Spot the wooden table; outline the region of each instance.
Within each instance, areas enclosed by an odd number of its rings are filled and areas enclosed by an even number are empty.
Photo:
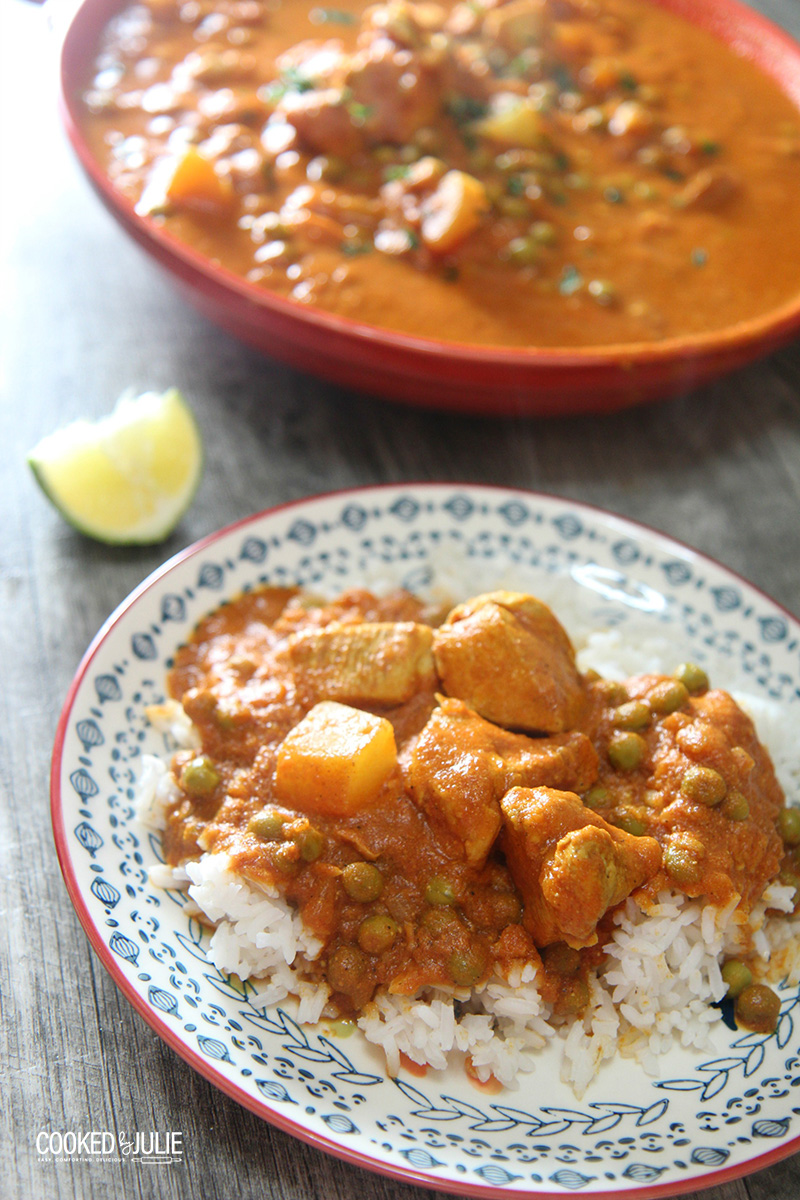
[[[585,501],[646,522],[712,555],[800,615],[800,343],[711,387],[648,408],[609,417],[520,422],[439,415],[356,396],[265,360],[211,327],[180,301],[159,271],[117,228],[81,179],[56,119],[52,85],[54,66],[45,12],[8,0],[2,14],[4,161],[2,196],[3,300],[2,512],[0,658],[3,668],[0,774],[5,801],[0,811],[3,909],[0,995],[3,1003],[1,1194],[8,1197],[147,1197],[226,1200],[235,1195],[291,1200],[352,1199],[366,1192],[385,1200],[434,1195],[332,1160],[264,1123],[208,1085],[150,1031],[100,967],[69,904],[54,852],[48,813],[48,761],[58,714],[80,656],[103,620],[139,581],[174,551],[240,516],[304,494],[381,481],[438,479],[510,484]],[[124,388],[158,388],[178,384],[190,398],[206,436],[207,468],[196,502],[176,533],[160,548],[113,550],[85,540],[66,526],[42,498],[25,464],[25,453],[42,435],[73,418],[104,414]],[[35,1140],[41,1130],[120,1128],[184,1131],[185,1164],[154,1176],[151,1168],[39,1162]],[[800,1195],[800,1158],[792,1158],[756,1175],[712,1190],[717,1200],[789,1200]],[[798,0],[763,0],[759,6],[800,36]]]

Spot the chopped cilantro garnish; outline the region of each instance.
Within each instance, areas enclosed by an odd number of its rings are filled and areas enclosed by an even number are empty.
[[[312,79],[302,73],[301,69],[297,67],[288,67],[281,74],[281,82],[286,90],[301,93],[314,89],[315,83]]]
[[[629,72],[621,72],[618,78],[620,86],[624,89],[630,91],[634,91],[638,86],[638,82],[635,76]]]
[[[722,148],[718,142],[707,139],[700,142],[700,148],[703,154],[711,156],[718,154]]]
[[[286,83],[279,80],[273,80],[259,89],[259,96],[265,99],[269,103],[278,103],[290,89]]]
[[[467,95],[455,94],[449,98],[447,105],[448,111],[457,124],[466,123],[478,119],[486,114],[488,105]]]
[[[620,204],[624,202],[625,198],[624,193],[618,188],[613,186],[605,187],[603,194],[604,198],[608,203],[615,204]]]
[[[355,15],[343,10],[332,8],[315,8],[310,11],[309,18],[311,23],[317,25],[326,23],[344,25],[352,25],[356,23],[356,19]]]
[[[506,190],[509,195],[516,196],[520,196],[524,194],[525,190],[525,180],[519,175],[510,175],[506,182]]]
[[[350,101],[347,105],[348,112],[353,123],[360,126],[365,124],[371,116],[373,111],[371,106],[355,101]]]
[[[575,91],[576,87],[572,75],[566,66],[562,64],[558,64],[553,71],[552,76],[560,91]]]
[[[661,173],[667,178],[675,182],[685,182],[685,175],[677,169],[670,167],[663,167]]]
[[[571,264],[564,265],[558,286],[558,289],[561,294],[567,296],[571,295],[581,288],[583,284],[583,279],[580,273],[575,266]]]
[[[708,259],[708,254],[706,250],[701,248],[694,248],[691,253],[691,260],[694,266],[701,266],[705,265]]]
[[[383,169],[383,178],[386,182],[404,178],[409,174],[410,166],[406,164],[390,164]]]
[[[342,253],[352,257],[370,252],[373,248],[371,243],[359,241],[346,241],[341,244],[340,248]]]

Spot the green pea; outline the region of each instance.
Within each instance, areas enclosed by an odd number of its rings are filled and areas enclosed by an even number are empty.
[[[355,1021],[348,1019],[339,1019],[332,1022],[330,1026],[330,1031],[333,1036],[341,1038],[348,1038],[356,1031],[357,1025]]]
[[[703,848],[699,844],[694,845],[676,838],[669,842],[663,850],[663,864],[668,873],[677,883],[688,885],[697,883],[702,875],[702,866]]]
[[[297,845],[292,842],[283,842],[270,849],[270,861],[273,867],[280,873],[288,876],[296,873],[300,865],[299,859],[300,855]]]
[[[737,789],[731,789],[726,796],[722,806],[722,811],[726,817],[731,820],[740,821],[748,819],[750,812],[749,802],[744,794]]]
[[[522,906],[518,897],[510,892],[500,892],[492,897],[492,909],[495,922],[500,926],[518,923],[522,915]]]
[[[627,813],[623,813],[613,819],[614,825],[630,835],[638,837],[643,836],[646,832],[646,825],[639,818],[632,814]]]
[[[317,860],[322,853],[325,843],[324,836],[316,829],[310,826],[301,836],[298,843],[301,856],[305,862],[312,862]]]
[[[362,861],[346,865],[342,873],[342,881],[345,891],[350,898],[362,903],[368,903],[377,899],[383,890],[384,878],[380,871],[373,864]]]
[[[741,959],[731,958],[724,963],[721,969],[722,977],[727,986],[726,996],[731,999],[736,999],[742,991],[752,983],[752,973],[749,968]]]
[[[787,846],[800,846],[800,809],[786,807],[780,811],[777,822],[778,830],[782,839]]]
[[[230,731],[234,729],[240,716],[240,710],[226,703],[222,700],[218,700],[215,706],[214,713],[214,720],[218,728],[224,731]]]
[[[503,195],[497,200],[497,206],[503,215],[514,218],[524,218],[530,214],[530,205],[524,197],[519,196]]]
[[[511,240],[506,247],[505,256],[510,261],[519,265],[529,265],[537,262],[540,256],[540,246],[533,237],[517,237]]]
[[[547,970],[563,976],[575,975],[580,966],[580,955],[578,951],[563,942],[557,942],[546,947],[542,953],[543,962]]]
[[[587,289],[592,298],[601,306],[608,307],[614,304],[618,297],[617,290],[613,283],[607,280],[596,279],[589,281]]]
[[[648,703],[651,711],[660,715],[665,715],[676,711],[688,702],[689,694],[688,688],[679,680],[675,679],[661,682],[652,689],[648,695]]]
[[[379,954],[390,948],[396,940],[400,927],[390,916],[383,914],[373,914],[362,921],[359,927],[357,937],[360,948],[369,954]]]
[[[589,986],[585,979],[576,976],[562,980],[555,1006],[558,1013],[562,1015],[577,1014],[584,1010],[589,1001]]]
[[[542,245],[551,246],[555,244],[558,238],[557,232],[555,226],[547,221],[536,221],[530,225],[530,233],[536,242]]]
[[[328,960],[327,969],[328,982],[334,990],[346,993],[357,990],[360,985],[367,967],[368,961],[362,951],[357,947],[350,945],[340,945],[331,954]]]
[[[629,699],[628,694],[624,685],[616,681],[606,680],[600,680],[597,685],[597,689],[607,705],[617,707]]]
[[[191,795],[202,796],[211,794],[221,779],[209,756],[203,755],[194,758],[183,767],[180,776],[180,783],[183,789]]]
[[[611,802],[611,798],[608,790],[604,787],[598,785],[589,789],[583,796],[583,803],[588,807],[592,809],[602,808],[608,806]]]
[[[451,907],[434,907],[426,910],[421,919],[421,925],[434,937],[443,936],[463,927],[461,920]]]
[[[622,704],[615,710],[613,717],[613,723],[616,728],[628,731],[645,729],[650,723],[651,715],[650,709],[647,704],[640,700],[633,700]]]
[[[425,893],[425,899],[428,904],[434,905],[450,906],[456,904],[456,895],[452,884],[444,876],[434,876],[429,880]]]
[[[347,172],[347,164],[345,160],[335,155],[320,155],[310,160],[306,171],[308,179],[314,182],[324,181],[329,182],[339,182]],[[391,155],[395,154],[392,149]]]
[[[793,903],[796,908],[800,899],[800,876],[794,871],[784,866],[779,873],[779,880],[781,884],[794,887],[794,894]]]
[[[478,944],[474,944],[464,951],[456,951],[450,956],[449,968],[452,979],[457,986],[471,987],[480,979],[484,972],[486,966],[487,956],[483,947]]]
[[[641,764],[646,748],[646,744],[644,740],[637,732],[626,731],[613,734],[608,747],[608,759],[616,769],[627,771],[634,770]]]
[[[698,766],[691,766],[685,773],[681,783],[681,791],[683,795],[697,803],[710,807],[718,805],[724,798],[727,792],[727,785],[721,774],[713,768]]]
[[[735,1016],[738,1023],[755,1032],[762,1033],[771,1033],[775,1031],[780,1013],[781,1003],[776,993],[764,985],[752,984],[743,989],[735,1001]]]
[[[709,680],[705,671],[697,664],[690,662],[684,662],[678,666],[674,672],[674,677],[684,685],[690,693],[700,693],[706,691],[709,686]]]
[[[248,826],[248,831],[264,841],[274,841],[280,838],[287,819],[285,815],[270,809],[265,809],[251,817]]]

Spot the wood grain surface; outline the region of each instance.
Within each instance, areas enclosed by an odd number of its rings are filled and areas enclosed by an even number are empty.
[[[0,817],[2,1080],[0,1111],[0,1196],[12,1200],[63,1198],[205,1200],[257,1197],[272,1200],[422,1200],[435,1194],[383,1178],[325,1156],[268,1125],[211,1087],[159,1040],[122,997],[89,948],[62,883],[50,830],[48,799],[49,758],[58,715],[75,668],[92,636],[126,594],[170,554],[237,517],[309,493],[382,481],[439,479],[515,485],[584,501],[642,521],[715,557],[800,615],[800,344],[705,389],[648,408],[608,417],[525,422],[446,416],[347,393],[259,357],[210,326],[177,298],[164,276],[115,226],[80,176],[58,123],[54,100],[55,46],[48,32],[48,9],[7,0],[0,14],[3,145],[0,228],[2,316],[0,442],[2,457],[0,772],[3,800]],[[25,453],[41,436],[71,419],[106,413],[124,388],[162,388],[173,383],[189,395],[205,435],[208,462],[197,500],[176,533],[160,548],[111,550],[71,532],[41,497],[25,464]],[[35,1146],[39,1131],[107,1129],[182,1130],[186,1161],[157,1175],[150,1166],[41,1162]],[[703,1192],[708,1200],[796,1200],[800,1193],[800,1158],[793,1157],[750,1177]],[[758,6],[800,38],[800,0],[764,0]]]

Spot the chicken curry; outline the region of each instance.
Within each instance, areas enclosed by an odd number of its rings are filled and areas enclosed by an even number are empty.
[[[670,11],[670,5],[639,0],[392,0],[366,7],[362,0],[338,0],[334,8],[309,0],[150,0],[124,10],[107,28],[84,93],[83,130],[96,158],[143,217],[246,280],[311,307],[407,333],[466,343],[548,347],[639,343],[714,331],[761,316],[797,298],[800,286],[800,113],[773,81],[720,41]]]
[[[599,964],[615,909],[633,893],[645,904],[666,888],[722,906],[736,895],[746,912],[777,875],[798,887],[799,815],[786,807],[768,753],[759,743],[752,722],[725,691],[711,690],[701,668],[685,662],[671,676],[648,674],[616,682],[579,672],[570,640],[551,610],[532,596],[507,591],[484,594],[443,613],[402,591],[382,598],[357,589],[325,603],[294,589],[267,587],[247,593],[206,618],[176,655],[168,684],[199,732],[201,748],[176,752],[173,768],[180,794],[168,814],[163,846],[173,867],[207,852],[226,854],[238,876],[280,890],[324,946],[312,968],[331,988],[333,1001],[344,1016],[359,1014],[379,988],[407,997],[425,988],[468,989],[516,963],[537,963],[544,996],[559,1014],[576,1013],[588,1002],[588,973]]]

